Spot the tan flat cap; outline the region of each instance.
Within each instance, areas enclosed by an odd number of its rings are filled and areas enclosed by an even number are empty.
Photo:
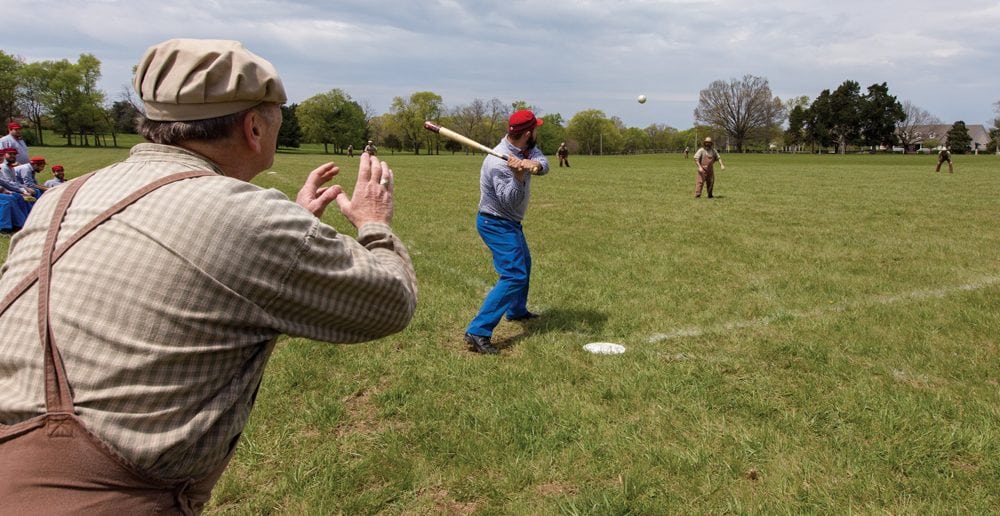
[[[265,102],[285,103],[287,98],[282,82],[272,64],[247,50],[240,42],[225,40],[172,39],[150,47],[139,62],[133,84],[138,95],[143,100],[148,119],[160,121],[189,121],[213,118],[236,113]]]

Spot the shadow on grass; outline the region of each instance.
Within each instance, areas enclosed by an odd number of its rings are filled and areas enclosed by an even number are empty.
[[[563,309],[549,309],[539,313],[540,318],[518,323],[522,326],[522,331],[518,334],[492,342],[499,349],[510,348],[523,339],[533,334],[541,334],[553,332],[563,332],[595,334],[600,332],[607,320],[607,314],[593,310]]]

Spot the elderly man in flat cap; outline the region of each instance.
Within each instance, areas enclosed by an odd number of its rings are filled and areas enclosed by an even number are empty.
[[[200,512],[236,447],[277,337],[283,333],[327,342],[352,343],[372,340],[403,330],[415,310],[417,284],[409,254],[390,228],[393,211],[393,175],[386,163],[363,154],[352,196],[338,185],[324,186],[340,169],[330,162],[311,171],[293,203],[277,190],[264,190],[248,182],[273,164],[285,90],[272,64],[232,41],[172,40],[150,47],[137,66],[134,87],[146,106],[140,131],[149,142],[135,146],[126,160],[64,184],[39,200],[24,229],[13,238],[0,281],[0,436],[0,514]],[[358,230],[357,240],[342,234],[319,219],[331,201]]]

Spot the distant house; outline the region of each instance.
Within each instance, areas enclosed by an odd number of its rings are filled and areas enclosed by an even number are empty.
[[[935,124],[933,125],[921,125],[913,126],[912,130],[915,138],[907,150],[910,152],[918,151],[928,152],[937,151],[947,145],[947,132],[952,129],[952,124]],[[971,141],[969,148],[970,151],[983,150],[984,152],[991,140],[989,133],[985,126],[981,125],[966,125]],[[923,145],[926,140],[931,140],[937,144],[933,148]]]

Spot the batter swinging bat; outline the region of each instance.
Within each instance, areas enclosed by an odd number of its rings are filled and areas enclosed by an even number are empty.
[[[498,152],[492,148],[489,147],[447,128],[440,126],[429,121],[425,121],[424,124],[425,129],[439,134],[445,137],[457,142],[479,150],[507,161],[509,156]],[[540,171],[540,167],[535,166],[531,170],[532,174]]]

